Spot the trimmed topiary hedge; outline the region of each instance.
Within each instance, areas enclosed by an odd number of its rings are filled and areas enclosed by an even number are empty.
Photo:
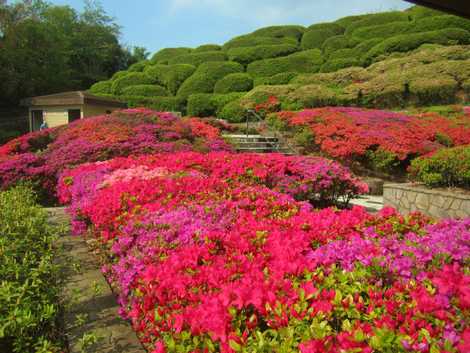
[[[149,61],[147,60],[142,60],[130,66],[127,70],[129,72],[143,72],[147,65],[149,65]]]
[[[112,90],[112,86],[113,82],[110,80],[106,81],[101,81],[96,83],[90,87],[89,92],[93,94],[111,94]]]
[[[128,96],[138,96],[147,97],[164,96],[168,96],[169,92],[163,87],[158,85],[151,85],[146,84],[142,85],[135,85],[126,87],[122,90],[122,94]]]
[[[328,58],[328,61],[331,61],[339,59],[345,60],[346,59],[356,59],[355,66],[365,66],[365,54],[372,48],[376,45],[382,42],[382,39],[374,38],[363,42],[353,48],[343,49],[338,50],[331,53]]]
[[[150,61],[153,63],[168,64],[168,61],[178,56],[179,56],[191,53],[193,49],[184,47],[179,47],[181,48],[165,48],[154,54]]]
[[[255,77],[269,77],[286,72],[309,73],[313,73],[318,71],[323,62],[323,59],[320,50],[316,49],[310,50],[292,54],[286,57],[256,61],[248,65],[247,70],[248,73]]]
[[[301,45],[302,49],[306,50],[311,49],[321,49],[326,40],[332,37],[339,35],[337,30],[334,28],[330,29],[327,28],[323,29],[315,29],[307,31],[302,38]]]
[[[144,73],[149,76],[152,80],[152,82],[166,87],[171,94],[175,95],[182,84],[188,78],[196,71],[196,67],[192,65],[186,64],[177,64],[173,65],[155,65],[147,67]]]
[[[406,13],[399,11],[393,11],[389,12],[385,12],[373,14],[368,14],[363,18],[348,25],[347,25],[345,33],[347,35],[349,35],[359,28],[385,24],[388,23],[398,22],[402,21],[406,22],[410,21],[410,17]]]
[[[233,48],[242,47],[251,47],[261,45],[278,45],[283,44],[298,45],[297,39],[286,37],[281,38],[273,37],[251,35],[246,35],[237,37],[229,41],[223,45],[223,50],[228,50]]]
[[[264,85],[280,85],[289,84],[291,80],[293,80],[298,74],[294,72],[283,72],[285,73],[280,73],[270,77],[261,77],[256,79],[255,82],[255,86]]]
[[[338,71],[338,70],[350,67],[359,66],[361,66],[361,60],[357,59],[353,56],[349,58],[330,59],[322,65],[320,69],[320,72],[325,73]]]
[[[190,116],[207,117],[214,116],[218,115],[225,105],[242,97],[244,93],[231,93],[229,94],[196,94],[189,96],[188,100],[187,109],[187,114]]]
[[[296,52],[300,49],[297,46],[289,44],[281,44],[279,45],[261,45],[250,47],[240,47],[229,49],[227,52],[230,60],[246,65],[258,60],[273,58],[285,56]]]
[[[444,14],[444,13],[427,7],[419,6],[414,6],[404,11],[406,12],[405,13],[415,20],[419,20],[419,19],[428,17],[445,15]]]
[[[324,43],[322,47],[322,50],[325,55],[328,56],[333,52],[341,49],[352,48],[359,44],[360,43],[358,40],[345,35],[339,35],[327,39]]]
[[[247,113],[246,108],[243,107],[240,100],[236,100],[229,103],[223,107],[217,117],[221,119],[227,120],[228,122],[235,123],[240,123],[245,121],[246,119],[246,115]]]
[[[194,74],[184,82],[178,91],[178,95],[187,98],[192,94],[203,93],[213,93],[215,85],[218,81],[229,74],[243,72],[244,70],[241,64],[233,62],[208,62],[200,65]]]
[[[230,74],[224,77],[217,82],[214,88],[214,93],[225,94],[235,92],[247,92],[253,88],[253,81],[252,77],[248,74],[244,73],[233,73],[235,74]]]
[[[187,100],[182,97],[152,97],[126,96],[122,96],[118,98],[122,101],[127,102],[129,108],[144,107],[156,110],[156,111],[179,112],[185,115],[186,111],[186,104]]]
[[[446,45],[453,44],[466,44],[470,43],[470,33],[464,30],[455,28],[445,29],[445,30],[408,34],[396,36],[388,39],[375,46],[366,54],[365,59],[367,63],[370,63],[380,56],[389,54],[395,52],[406,52],[417,48],[423,44],[430,43]]]
[[[152,79],[144,73],[136,72],[130,72],[113,81],[111,88],[111,92],[114,94],[120,95],[124,88],[135,85],[146,84],[153,84]]]
[[[453,104],[456,100],[456,94],[459,88],[458,83],[451,77],[445,77],[445,75],[431,76],[418,77],[412,80],[409,85],[410,99],[414,101],[416,105],[422,105],[420,106],[439,104]]]
[[[422,19],[416,22],[413,29],[414,32],[423,32],[441,30],[448,28],[457,28],[466,30],[470,32],[470,20],[461,17],[450,15],[444,15],[442,16],[436,16]]]
[[[112,81],[118,80],[117,79],[127,75],[128,73],[128,71],[120,71],[116,72],[111,78],[111,82]]]
[[[223,61],[227,61],[228,59],[227,55],[221,51],[205,51],[207,52],[192,53],[179,56],[173,58],[167,61],[170,65],[179,64],[189,64],[197,67],[201,64],[205,62]]]
[[[352,36],[357,39],[364,40],[375,38],[379,38],[384,39],[392,37],[398,35],[403,34],[410,33],[410,31],[415,31],[416,26],[416,22],[407,22],[404,21],[400,22],[395,22],[382,24],[380,25],[364,27],[359,28],[352,32]]]
[[[258,36],[278,38],[292,38],[299,42],[306,29],[302,26],[292,25],[286,25],[284,26],[272,26],[259,29],[253,32],[251,35]]]
[[[317,23],[312,25],[307,28],[307,31],[318,30],[327,30],[336,34],[334,35],[340,35],[344,33],[345,29],[344,27],[337,23],[332,22],[330,23]]]
[[[222,48],[220,45],[214,44],[204,44],[206,45],[202,45],[194,49],[194,53],[217,51],[222,50]]]

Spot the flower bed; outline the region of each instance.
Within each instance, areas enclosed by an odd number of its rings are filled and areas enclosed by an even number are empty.
[[[120,158],[102,163],[87,164],[63,173],[59,185],[59,194],[62,202],[70,202],[75,231],[96,237],[106,258],[103,272],[118,292],[123,316],[128,318],[149,352],[323,352],[468,352],[470,348],[469,312],[470,308],[470,277],[467,272],[470,250],[470,220],[446,221],[436,224],[423,216],[415,215],[404,218],[389,209],[376,216],[369,215],[361,208],[343,211],[330,208],[315,212],[307,200],[317,200],[322,188],[331,191],[334,184],[348,185],[343,190],[363,188],[335,164],[319,159],[247,155],[179,153],[173,156],[159,155],[136,158]]]
[[[0,147],[0,188],[5,188],[15,184],[22,180],[30,180],[36,183],[46,198],[54,200],[57,178],[58,174],[65,168],[88,162],[107,160],[118,156],[139,155],[153,153],[184,151],[210,151],[231,150],[221,137],[219,129],[196,118],[186,119],[180,119],[169,113],[162,113],[144,109],[130,109],[116,112],[109,116],[100,116],[77,121],[66,126],[27,134]]]
[[[309,150],[318,150],[332,157],[348,161],[358,161],[372,166],[373,168],[388,172],[405,171],[411,159],[449,146],[455,146],[470,144],[470,117],[468,110],[463,110],[459,117],[447,118],[434,113],[428,113],[412,116],[393,112],[355,108],[321,108],[294,112],[281,112],[271,119],[297,131],[299,141]]]

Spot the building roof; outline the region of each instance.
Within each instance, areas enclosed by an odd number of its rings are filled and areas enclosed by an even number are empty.
[[[123,108],[128,107],[125,103],[112,99],[93,95],[84,91],[72,91],[70,92],[65,92],[54,94],[41,96],[26,98],[21,101],[21,105],[30,107],[39,106],[59,106],[82,105],[95,105],[116,107]]]
[[[433,8],[437,10],[448,12],[465,17],[470,18],[470,2],[467,0],[405,0],[416,4]]]

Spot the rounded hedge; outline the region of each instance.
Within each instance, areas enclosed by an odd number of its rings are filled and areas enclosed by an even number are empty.
[[[252,62],[259,60],[279,57],[286,56],[293,53],[297,52],[299,50],[297,46],[289,44],[282,44],[278,45],[260,45],[252,47],[241,47],[229,49],[227,52],[230,60],[233,61],[238,62],[244,65],[248,65]]]
[[[120,100],[127,103],[129,108],[142,107],[153,109],[157,111],[178,112],[185,114],[186,110],[186,99],[179,97],[153,97],[125,96],[121,96]]]
[[[147,67],[144,72],[147,75],[152,79],[152,82],[166,87],[171,94],[175,95],[182,84],[188,78],[196,71],[196,67],[192,65],[186,64],[177,64],[173,65],[155,65]]]
[[[334,23],[346,29],[346,28],[352,24],[361,20],[367,17],[369,15],[365,14],[363,15],[357,15],[349,16],[341,18],[333,23]]]
[[[357,66],[361,66],[361,62],[360,59],[357,59],[353,57],[348,58],[336,59],[331,59],[326,62],[321,66],[320,71],[320,72],[325,73],[333,72],[337,71],[341,69]]]
[[[127,70],[129,72],[140,72],[144,71],[144,70],[149,63],[149,61],[147,60],[143,60],[141,61],[140,61],[131,65]]]
[[[249,34],[251,35],[246,35],[237,37],[229,41],[223,45],[223,50],[228,50],[233,48],[242,47],[251,47],[261,45],[274,45],[285,44],[298,45],[298,41],[296,39],[287,37],[279,38],[275,37],[259,36]]]
[[[328,61],[338,60],[339,59],[343,60],[348,59],[355,59],[356,62],[353,64],[356,66],[364,66],[365,62],[364,58],[368,51],[376,45],[382,42],[382,39],[376,38],[375,38],[362,42],[353,48],[342,49],[332,52],[328,57]]]
[[[437,16],[443,15],[444,13],[427,7],[419,6],[414,6],[404,11],[406,12],[405,13],[409,15],[412,19],[417,20],[428,17]]]
[[[470,32],[470,20],[461,17],[450,15],[444,15],[442,16],[437,16],[425,18],[417,21],[414,27],[414,32],[422,32],[440,30],[447,28],[457,28],[466,30]]]
[[[396,36],[388,39],[375,46],[366,54],[365,59],[368,63],[373,62],[377,57],[395,52],[406,52],[417,48],[423,44],[430,44],[430,43],[446,45],[453,44],[466,44],[470,43],[470,33],[465,30],[454,28],[444,30],[409,34]]]
[[[195,48],[193,52],[196,53],[212,51],[217,51],[222,50],[222,47],[220,45],[214,44],[204,44],[206,45],[202,45],[196,48]]]
[[[259,36],[278,38],[292,38],[299,42],[302,36],[305,31],[305,27],[301,26],[291,25],[286,25],[284,26],[271,26],[259,29],[253,32],[252,35]]]
[[[322,49],[323,53],[327,56],[331,54],[333,52],[342,49],[352,48],[359,44],[358,40],[345,35],[339,35],[327,39],[324,43],[322,47]]]
[[[89,92],[93,94],[111,94],[113,81],[108,80],[106,81],[97,82],[90,87]]]
[[[241,104],[240,100],[235,100],[225,105],[221,110],[217,117],[221,119],[227,120],[228,122],[235,123],[240,123],[245,121],[247,112],[245,108]]]
[[[114,73],[112,77],[111,78],[112,82],[113,81],[117,79],[127,75],[128,73],[128,71],[119,71],[115,73]]]
[[[225,94],[235,92],[247,92],[253,88],[253,81],[252,77],[248,74],[244,73],[233,73],[235,74],[230,74],[224,77],[217,82],[214,88],[214,93]]]
[[[244,71],[243,66],[238,63],[232,62],[208,62],[200,65],[194,74],[183,83],[178,91],[178,95],[187,98],[192,94],[203,93],[212,93],[215,85],[218,81],[229,74],[242,72]]]
[[[173,58],[168,61],[169,65],[180,64],[189,64],[197,67],[201,64],[205,62],[223,61],[227,61],[228,59],[227,55],[221,51],[208,51],[206,52],[192,53],[179,56]]]
[[[257,78],[255,81],[255,86],[266,85],[280,85],[289,84],[298,74],[294,72],[283,72],[270,77],[265,77]]]
[[[397,35],[404,34],[412,32],[416,32],[416,24],[413,22],[407,22],[403,21],[401,22],[395,22],[378,25],[375,26],[363,27],[356,29],[352,34],[353,37],[361,40],[365,40],[373,38],[380,38],[384,39],[392,37]]]
[[[399,11],[393,11],[389,12],[385,12],[373,14],[369,14],[365,16],[365,17],[346,26],[345,34],[349,35],[359,28],[385,24],[386,23],[390,23],[404,21],[411,21],[410,16],[403,12]]]
[[[130,86],[144,84],[153,84],[152,79],[143,73],[137,72],[131,72],[113,81],[111,88],[111,92],[118,95],[122,94],[123,89]]]
[[[436,75],[429,77],[421,77],[413,79],[409,84],[410,99],[413,100],[415,105],[427,106],[437,104],[451,104],[456,102],[456,97],[459,87],[458,82],[451,77],[447,77],[444,75]]]
[[[256,61],[248,65],[247,72],[254,77],[270,77],[278,74],[287,72],[308,73],[313,73],[318,71],[323,62],[321,51],[317,49],[314,49],[292,54],[286,57],[275,58]]]
[[[336,34],[334,35],[340,35],[344,33],[345,29],[344,27],[337,23],[317,23],[308,27],[307,31],[320,30],[327,30]]]
[[[191,53],[193,49],[184,47],[179,47],[181,48],[165,48],[154,54],[150,61],[153,63],[168,64],[168,61],[174,58],[175,57]]]
[[[188,100],[187,109],[187,114],[191,116],[204,117],[216,116],[222,109],[227,104],[240,98],[243,96],[243,93],[232,93],[228,94],[196,94],[189,96]]]
[[[153,97],[158,96],[168,96],[169,92],[163,87],[158,85],[152,85],[145,84],[141,85],[135,85],[126,87],[122,89],[122,93],[123,95],[132,96]]]
[[[303,38],[302,36],[301,46],[304,50],[313,49],[317,49],[315,48],[321,49],[326,40],[332,37],[339,35],[335,29],[316,29],[310,30],[304,34]]]

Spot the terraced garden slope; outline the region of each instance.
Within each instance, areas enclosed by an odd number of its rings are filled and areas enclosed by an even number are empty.
[[[109,80],[96,83],[89,90],[95,94],[117,97],[132,106],[143,106],[164,111],[180,111],[188,115],[209,116],[215,115],[234,121],[243,113],[241,107],[275,94],[288,109],[330,105],[351,105],[390,107],[413,105],[442,104],[466,101],[469,95],[470,49],[470,21],[465,19],[413,6],[404,12],[396,11],[347,17],[330,23],[315,24],[309,27],[297,26],[275,26],[263,28],[251,33],[234,38],[223,45],[208,44],[195,48],[167,48],[157,52],[150,60],[136,63],[126,71],[118,72]]]

